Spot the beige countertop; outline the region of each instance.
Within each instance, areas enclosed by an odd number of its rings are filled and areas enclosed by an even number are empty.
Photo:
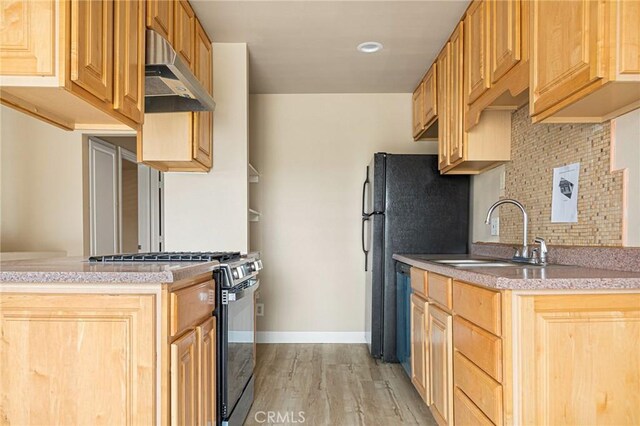
[[[135,262],[100,263],[89,263],[87,258],[76,257],[37,259],[0,262],[0,283],[139,283],[171,283],[189,278],[212,271],[220,264],[216,261],[206,262],[155,262],[151,263]]]
[[[484,258],[480,256],[460,255],[442,255],[394,254],[393,258],[401,262],[429,271],[449,276],[459,280],[482,285],[492,289],[529,290],[618,290],[640,289],[640,273],[634,272],[626,272],[567,265],[557,265],[535,266],[515,264],[507,267],[475,267],[469,266],[457,267],[431,262],[440,259],[455,259]]]

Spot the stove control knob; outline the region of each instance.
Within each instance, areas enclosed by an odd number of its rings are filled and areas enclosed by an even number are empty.
[[[232,271],[232,275],[234,279],[238,279],[239,278],[239,274],[237,269],[234,268]]]
[[[255,263],[249,263],[247,266],[247,267],[249,271],[249,272],[253,272],[256,271],[256,267]]]

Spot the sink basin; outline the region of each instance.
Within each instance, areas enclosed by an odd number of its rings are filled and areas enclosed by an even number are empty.
[[[440,260],[431,260],[432,262],[437,263],[443,264],[454,267],[462,268],[467,267],[467,268],[488,267],[511,267],[524,266],[524,264],[522,265],[512,262],[500,260],[486,259],[442,259]]]

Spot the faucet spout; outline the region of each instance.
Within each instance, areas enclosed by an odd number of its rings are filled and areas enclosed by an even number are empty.
[[[513,199],[503,199],[494,203],[488,210],[485,222],[488,225],[494,210],[501,205],[506,204],[513,204],[521,210],[523,217],[523,234],[522,257],[528,257],[528,246],[527,242],[528,234],[528,216],[524,207],[521,203]]]

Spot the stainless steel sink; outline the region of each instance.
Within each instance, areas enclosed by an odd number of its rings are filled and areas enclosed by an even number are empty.
[[[523,263],[522,265],[515,263],[502,260],[484,259],[442,259],[438,260],[431,260],[432,262],[437,263],[444,264],[448,266],[456,267],[461,268],[468,267],[466,268],[489,267],[510,267],[525,266]]]

